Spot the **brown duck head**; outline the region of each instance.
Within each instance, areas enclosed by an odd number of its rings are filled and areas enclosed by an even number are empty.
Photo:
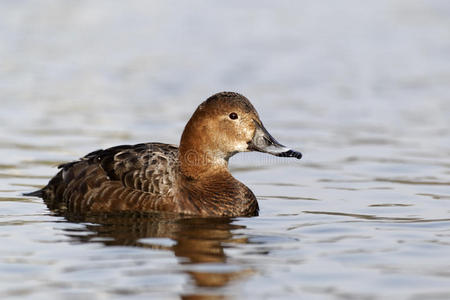
[[[239,152],[256,151],[268,153],[276,156],[301,158],[302,154],[281,144],[272,137],[263,125],[256,110],[247,98],[237,93],[229,92],[221,92],[210,97],[200,104],[185,127],[181,138],[179,150],[181,171],[187,176],[196,178],[228,171],[228,158]]]

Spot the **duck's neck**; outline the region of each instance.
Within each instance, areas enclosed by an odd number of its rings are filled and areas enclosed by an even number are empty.
[[[231,175],[228,169],[228,158],[223,156],[219,153],[215,153],[206,149],[193,148],[180,145],[179,152],[180,171],[187,177],[195,179],[199,179],[218,176],[221,177],[225,176],[227,177]]]
[[[228,169],[228,162],[229,154],[221,152],[219,142],[214,137],[214,135],[211,136],[207,130],[199,131],[197,127],[191,119],[186,126],[181,138],[178,154],[179,155],[180,169],[184,176],[196,179],[212,176],[216,174],[221,176],[225,174],[231,176]]]

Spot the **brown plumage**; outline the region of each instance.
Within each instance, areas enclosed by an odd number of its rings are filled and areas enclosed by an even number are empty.
[[[290,150],[276,142],[264,128],[255,109],[245,97],[236,93],[224,92],[213,95],[199,106],[187,124],[180,141],[180,147],[159,143],[148,143],[133,145],[123,145],[93,152],[76,161],[60,165],[60,170],[44,188],[28,195],[43,197],[50,209],[57,209],[77,214],[131,211],[143,212],[162,211],[205,216],[252,216],[258,214],[258,204],[255,196],[250,189],[233,177],[228,169],[228,159],[237,152],[248,151],[261,151],[280,156],[302,157],[300,153]]]

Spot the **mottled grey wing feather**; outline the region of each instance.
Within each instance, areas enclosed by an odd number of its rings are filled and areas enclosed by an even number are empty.
[[[53,178],[44,190],[45,198],[54,206],[66,206],[71,212],[129,210],[163,210],[164,203],[160,200],[162,194],[168,200],[173,194],[174,180],[176,180],[177,158],[178,150],[177,146],[159,143],[147,143],[134,145],[123,145],[101,150],[94,151],[77,161],[61,165],[62,170]]]

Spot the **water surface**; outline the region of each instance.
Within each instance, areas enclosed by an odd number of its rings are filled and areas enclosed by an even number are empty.
[[[448,1],[320,1],[259,1],[212,3],[206,1],[170,2],[48,1],[4,1],[0,6],[0,298],[4,299],[161,299],[194,298],[198,296],[311,299],[450,299],[450,6]],[[55,166],[99,148],[148,141],[178,143],[183,126],[197,105],[212,93],[224,90],[240,91],[252,101],[269,131],[281,142],[302,151],[303,160],[277,158],[261,154],[240,154],[230,160],[233,174],[252,189],[259,199],[261,216],[253,218],[174,218],[156,214],[149,216],[128,215],[79,218],[58,215],[48,210],[41,199],[21,195],[45,184],[56,171]]]

